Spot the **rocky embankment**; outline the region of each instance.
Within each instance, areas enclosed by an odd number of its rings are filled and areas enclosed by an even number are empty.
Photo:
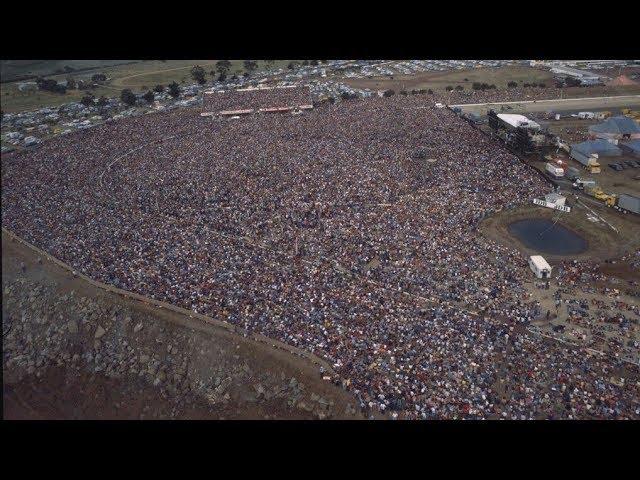
[[[96,292],[56,266],[37,258],[29,266],[14,252],[26,248],[11,242],[11,252],[6,251],[3,237],[3,365],[5,398],[15,396],[30,409],[36,409],[43,395],[48,405],[69,400],[61,390],[68,388],[86,395],[96,395],[94,384],[109,385],[113,402],[106,398],[99,400],[110,409],[87,407],[88,398],[76,399],[84,405],[81,414],[60,404],[48,409],[66,417],[121,418],[316,418],[356,418],[354,403],[346,392],[323,380],[316,368],[282,351],[269,351],[266,346],[171,312],[142,305],[106,292]],[[47,385],[49,377],[56,378],[55,389]],[[127,411],[128,405],[141,405],[134,410]],[[53,389],[59,398],[51,398]]]

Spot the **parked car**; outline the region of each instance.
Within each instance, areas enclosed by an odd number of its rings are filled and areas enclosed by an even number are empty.
[[[634,168],[638,168],[636,167],[636,163],[635,161],[627,160],[623,163],[629,167]]]
[[[621,164],[615,163],[610,163],[608,166],[616,171],[620,171],[624,169],[619,165]]]

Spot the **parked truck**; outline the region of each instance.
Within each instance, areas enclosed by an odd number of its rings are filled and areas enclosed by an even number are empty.
[[[617,208],[624,211],[640,214],[640,197],[638,197],[626,194],[621,194],[618,198],[617,204]]]
[[[564,175],[564,170],[560,167],[551,163],[547,162],[546,165],[546,171],[552,176],[556,178],[562,178]]]
[[[583,190],[589,187],[595,187],[597,183],[593,180],[584,180],[579,178],[575,180],[575,182],[571,185],[576,189]]]

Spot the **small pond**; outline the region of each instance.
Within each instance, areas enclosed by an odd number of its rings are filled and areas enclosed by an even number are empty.
[[[587,241],[576,233],[551,220],[545,219],[525,219],[511,223],[508,227],[509,232],[524,244],[528,248],[540,253],[545,253],[555,255],[569,255],[583,253],[587,248]]]

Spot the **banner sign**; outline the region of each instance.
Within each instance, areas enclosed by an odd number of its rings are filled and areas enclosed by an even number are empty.
[[[549,208],[555,209],[563,212],[567,212],[567,213],[571,211],[571,208],[566,206],[559,205],[539,199],[533,199],[533,203],[537,205],[543,206]]]

